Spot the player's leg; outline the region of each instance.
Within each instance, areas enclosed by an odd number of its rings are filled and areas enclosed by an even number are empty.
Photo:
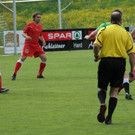
[[[112,116],[117,104],[117,102],[118,88],[122,85],[123,81],[123,78],[125,70],[125,64],[126,64],[124,59],[115,59],[111,62],[113,62],[111,72],[112,72],[110,82],[111,89],[110,90],[110,97],[108,107],[108,114],[105,121],[105,124],[112,124]]]
[[[105,102],[106,98],[106,93],[108,84],[110,79],[109,80],[110,74],[110,72],[107,72],[110,70],[107,68],[111,68],[109,66],[111,65],[107,64],[106,65],[106,60],[101,60],[99,64],[98,71],[98,86],[100,89],[98,93],[98,98],[100,102],[100,107],[99,112],[97,116],[98,121],[100,122],[104,122],[105,120],[105,116],[106,106]]]
[[[117,98],[118,88],[111,87],[110,94],[110,96],[108,108],[108,114],[105,121],[105,124],[112,124],[112,115],[116,107],[117,103]]]
[[[125,71],[124,75],[123,82],[122,86],[118,89],[118,93],[120,93],[120,92],[124,87],[125,93],[125,98],[129,100],[133,100],[132,96],[130,94],[130,88],[129,79]]]
[[[16,78],[17,73],[21,67],[23,62],[24,62],[27,57],[28,56],[26,56],[22,54],[21,55],[19,59],[16,64],[13,76],[12,75],[12,80],[15,80]]]
[[[130,88],[129,79],[126,73],[126,71],[124,75],[123,86],[125,90],[125,98],[128,100],[133,100],[132,96],[130,94]]]
[[[46,66],[46,62],[47,60],[46,55],[44,51],[41,47],[40,44],[36,49],[34,53],[34,57],[37,58],[35,57],[40,57],[41,61],[38,74],[37,77],[38,78],[44,78],[44,76],[42,74]]]
[[[127,76],[126,72],[124,73],[123,82],[122,86],[118,89],[118,93],[120,93],[120,92],[124,87],[123,83],[124,85],[124,83],[128,83],[129,84],[128,76]],[[128,91],[128,90],[127,89],[127,91]]]
[[[98,92],[98,98],[100,102],[101,106],[100,104],[100,109],[98,114],[97,117],[98,121],[100,122],[104,122],[105,120],[105,116],[106,106],[105,102],[106,98],[106,90],[102,89],[101,88]]]
[[[47,62],[46,54],[42,54],[38,57],[40,57],[41,61],[38,74],[37,77],[38,78],[44,78],[42,74],[46,66],[46,60]]]
[[[17,73],[20,68],[22,64],[25,60],[27,57],[27,56],[32,57],[34,53],[34,49],[36,48],[34,48],[29,45],[24,45],[21,55],[19,59],[16,64],[13,76],[12,75],[12,80],[15,80],[16,78]]]
[[[7,88],[2,88],[2,83],[1,70],[1,66],[0,68],[0,93],[3,93],[9,91],[9,89]]]

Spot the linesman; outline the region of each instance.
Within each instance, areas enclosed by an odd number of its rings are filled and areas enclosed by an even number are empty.
[[[113,12],[111,15],[111,25],[101,29],[98,32],[96,40],[95,40],[93,49],[95,62],[97,62],[101,57],[98,68],[98,89],[99,87],[98,97],[101,104],[100,106],[100,110],[98,115],[97,118],[99,122],[104,122],[105,120],[105,124],[112,124],[112,115],[116,107],[117,103],[117,98],[118,88],[122,85],[124,73],[125,72],[127,53],[129,57],[130,68],[129,77],[131,78],[135,77],[133,70],[134,69],[135,61],[135,48],[131,35],[127,31],[122,28],[121,29],[122,20],[122,16],[121,14],[117,12]],[[105,101],[106,99],[106,93],[109,83],[110,85],[110,96],[108,106],[108,113],[107,117],[105,117],[106,105]]]

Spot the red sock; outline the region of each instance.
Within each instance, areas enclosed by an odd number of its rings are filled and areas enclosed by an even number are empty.
[[[17,73],[20,68],[22,64],[23,63],[17,62],[15,68],[14,74],[18,74]]]
[[[2,88],[2,81],[1,72],[0,75],[0,91]]]
[[[44,71],[45,67],[46,67],[46,63],[42,63],[41,61],[39,70],[38,75],[39,76],[41,76],[43,71]]]

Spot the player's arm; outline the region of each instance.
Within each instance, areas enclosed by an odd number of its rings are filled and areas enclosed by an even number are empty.
[[[25,38],[29,41],[33,40],[32,39],[31,37],[26,34],[28,33],[24,33],[22,34],[24,38]]]
[[[95,63],[96,62],[100,59],[99,56],[100,46],[98,44],[94,44],[93,48],[94,58]]]
[[[30,24],[27,24],[24,29],[23,32],[23,34],[22,34],[24,38],[25,38],[29,41],[32,41],[32,38],[26,34],[31,30],[31,28]]]
[[[43,36],[42,35],[38,38],[42,41],[42,44],[45,48],[46,44],[46,43]]]
[[[94,61],[96,62],[100,59],[99,54],[100,49],[102,46],[102,35],[101,30],[103,29],[103,28],[98,31],[96,39],[94,43],[93,49],[94,57]]]
[[[131,35],[134,40],[135,38],[135,28],[132,32],[131,30]]]
[[[83,38],[88,39],[90,39],[96,36],[99,30],[107,25],[104,24],[106,23],[102,23],[100,26],[89,35],[87,35]]]
[[[96,35],[98,31],[97,29],[93,31],[90,35],[86,35],[84,38],[88,40],[96,36]]]
[[[127,32],[128,36],[126,37],[128,37],[127,41],[126,50],[129,57],[130,69],[129,76],[129,80],[132,81],[133,80],[135,76],[134,72],[135,60],[135,46],[132,38],[129,32]]]
[[[135,60],[135,53],[130,53],[129,56],[130,69],[129,76],[129,80],[132,81],[134,80],[135,76],[134,72]]]

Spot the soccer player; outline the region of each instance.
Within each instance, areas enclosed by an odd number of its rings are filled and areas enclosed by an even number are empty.
[[[7,88],[2,88],[2,82],[1,71],[0,74],[0,93],[4,93],[9,91],[9,89]],[[0,68],[0,70],[1,70],[1,69]]]
[[[135,61],[135,48],[132,37],[131,37],[130,33],[125,30],[119,26],[122,24],[122,16],[121,14],[117,12],[113,12],[111,15],[111,21],[112,25],[103,28],[99,30],[93,47],[94,57],[95,62],[99,61],[99,56],[101,59],[98,68],[98,89],[99,87],[98,97],[101,104],[100,107],[100,111],[98,115],[97,114],[97,118],[99,122],[104,122],[105,120],[105,124],[112,124],[112,116],[115,109],[117,105],[117,98],[118,88],[122,85],[123,79],[124,74],[126,66],[126,63],[127,53],[129,57],[130,69],[129,77],[132,79],[135,75],[133,69],[134,71]],[[108,114],[106,118],[105,119],[106,103],[105,104],[106,97],[106,93],[108,85],[109,83],[110,85],[110,96],[108,104]],[[100,55],[99,53],[100,50]]]
[[[25,39],[25,41],[23,49],[20,57],[16,64],[13,76],[12,75],[12,80],[15,80],[16,78],[17,73],[20,68],[22,64],[25,60],[28,57],[32,57],[33,55],[36,59],[36,57],[40,57],[41,61],[39,71],[37,75],[37,78],[44,78],[44,76],[42,74],[46,66],[46,61],[47,59],[45,53],[42,48],[39,44],[39,42],[38,44],[39,38],[42,42],[43,46],[46,46],[46,43],[42,35],[42,25],[40,23],[41,18],[41,14],[37,12],[33,14],[33,21],[27,24],[25,27],[23,31],[23,36]]]
[[[132,82],[134,80],[129,80],[128,76],[127,76],[126,72],[125,72],[123,80],[123,85],[119,88],[118,93],[124,88],[125,92],[125,98],[128,100],[133,100],[133,99],[130,93],[129,82]],[[89,35],[87,35],[83,38],[87,39],[87,40],[92,38],[96,36],[98,32],[101,28],[106,27],[112,24],[110,23],[112,22],[105,22],[107,23],[103,23],[95,30]],[[121,11],[116,9],[117,10],[115,10],[111,13],[116,12],[117,12],[121,14],[122,16],[122,12]],[[126,28],[122,25],[120,26],[124,29]]]

